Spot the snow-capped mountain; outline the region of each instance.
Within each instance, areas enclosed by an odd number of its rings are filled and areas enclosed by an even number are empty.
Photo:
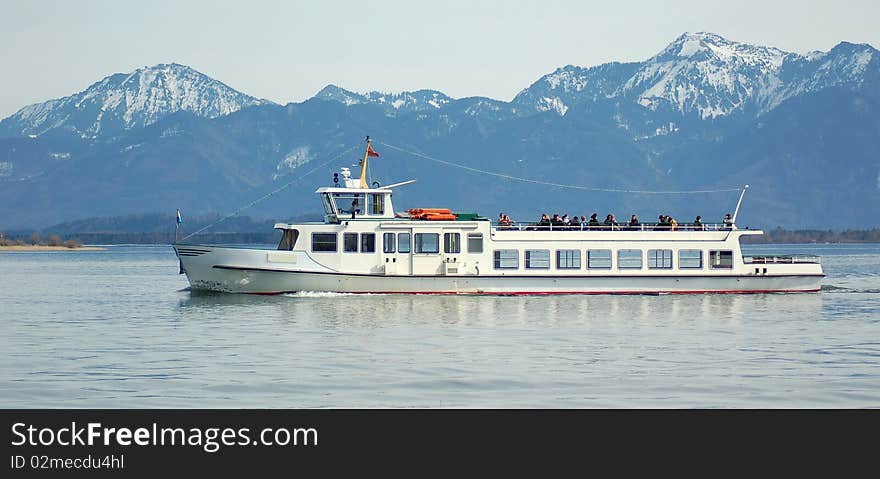
[[[565,115],[571,105],[601,99],[619,99],[633,102],[651,111],[695,115],[702,119],[716,118],[744,111],[765,113],[791,97],[835,86],[860,87],[880,77],[880,52],[869,45],[840,44],[828,52],[816,52],[806,55],[787,52],[772,47],[758,46],[728,40],[716,34],[702,32],[683,34],[656,55],[643,62],[626,64],[612,63],[590,68],[567,66],[546,75],[517,95],[513,102],[523,110],[550,111]]]
[[[27,106],[0,123],[0,133],[8,135],[40,135],[55,130],[70,132],[85,138],[98,137],[152,124],[169,115],[181,111],[189,112],[201,117],[213,118],[229,114],[249,106],[272,103],[246,95],[187,66],[173,63],[141,68],[130,73],[119,73],[108,76],[81,92],[62,98]]]
[[[431,111],[440,109],[449,103],[452,99],[441,92],[433,90],[421,90],[410,92],[391,93],[371,92],[364,94],[352,92],[331,84],[325,87],[316,94],[314,98],[323,100],[340,102],[348,106],[359,104],[376,104],[382,106],[389,115],[408,112]]]

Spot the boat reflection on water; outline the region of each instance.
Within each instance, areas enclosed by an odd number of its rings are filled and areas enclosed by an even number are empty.
[[[626,321],[640,323],[686,323],[703,322],[709,324],[739,322],[746,316],[758,318],[762,316],[772,317],[783,310],[788,314],[814,315],[821,311],[823,300],[822,295],[777,294],[741,295],[737,294],[671,295],[554,295],[514,296],[299,293],[267,296],[191,291],[179,303],[184,314],[190,311],[200,316],[210,309],[229,317],[252,318],[257,315],[264,319],[276,318],[283,321],[315,322],[315,326],[353,327],[414,326],[435,324],[481,326],[575,326]]]

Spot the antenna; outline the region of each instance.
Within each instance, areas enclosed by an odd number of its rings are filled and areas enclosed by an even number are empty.
[[[743,200],[743,198],[746,192],[749,187],[750,186],[746,184],[744,186],[740,196],[735,210],[732,218],[732,222],[735,226],[738,213],[739,210]]]

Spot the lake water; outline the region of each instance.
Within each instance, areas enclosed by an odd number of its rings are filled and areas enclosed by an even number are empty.
[[[821,254],[827,276],[820,294],[617,296],[522,296],[518,297],[301,294],[268,296],[190,293],[170,247],[113,247],[97,252],[0,252],[0,407],[122,408],[159,407],[372,408],[376,407],[575,408],[807,408],[880,407],[880,245],[767,245],[746,247],[746,253]]]

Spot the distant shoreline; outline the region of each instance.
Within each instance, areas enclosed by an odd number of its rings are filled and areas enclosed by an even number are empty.
[[[32,245],[14,245],[10,246],[0,246],[0,251],[21,251],[25,252],[32,251],[97,251],[106,250],[106,248],[94,246],[81,246],[72,248],[64,246],[33,245]]]

